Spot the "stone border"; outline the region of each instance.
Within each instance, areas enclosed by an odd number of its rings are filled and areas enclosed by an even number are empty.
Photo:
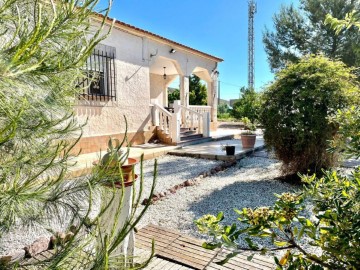
[[[0,268],[6,266],[10,264],[18,263],[24,260],[28,259],[33,258],[37,255],[45,251],[54,250],[57,246],[61,246],[70,241],[77,229],[75,226],[71,226],[70,231],[66,233],[62,232],[56,232],[54,236],[48,237],[41,237],[36,240],[31,244],[10,254],[6,255],[0,257]]]
[[[196,185],[204,178],[209,177],[227,169],[232,166],[236,165],[237,161],[236,160],[232,160],[230,161],[226,161],[222,164],[215,167],[209,170],[205,171],[201,173],[196,177],[185,181],[170,188],[165,191],[154,194],[152,198],[151,199],[151,204],[153,204],[160,200],[161,200],[172,194],[176,193],[179,189]],[[146,198],[142,201],[141,205],[146,205],[148,202],[148,198]]]

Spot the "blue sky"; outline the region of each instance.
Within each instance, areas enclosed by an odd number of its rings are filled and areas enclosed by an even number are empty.
[[[247,0],[151,0],[114,0],[110,16],[119,20],[160,35],[178,42],[224,59],[223,63],[219,66],[221,86],[221,99],[239,98],[239,87],[247,85],[247,43],[248,7]],[[270,70],[262,41],[262,33],[265,27],[272,28],[272,15],[279,11],[281,5],[291,3],[298,4],[298,0],[257,0],[257,12],[255,16],[255,88],[259,90],[274,78]]]

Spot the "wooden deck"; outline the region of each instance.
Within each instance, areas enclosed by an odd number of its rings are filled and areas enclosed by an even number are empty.
[[[155,239],[155,256],[149,265],[144,269],[149,270],[184,270],[188,269],[203,270],[242,270],[246,269],[251,270],[266,270],[277,268],[270,258],[263,256],[255,255],[251,262],[246,259],[251,254],[247,253],[240,254],[229,260],[229,262],[223,266],[214,263],[221,260],[229,253],[225,249],[207,250],[201,247],[203,241],[190,237],[182,235],[178,232],[152,225],[149,225],[139,230],[136,235],[136,256],[142,256],[139,254],[148,254],[151,247],[152,239]]]

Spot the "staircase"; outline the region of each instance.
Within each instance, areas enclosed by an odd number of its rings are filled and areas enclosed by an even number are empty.
[[[180,128],[180,142],[176,144],[182,146],[184,146],[198,144],[206,142],[213,140],[212,139],[211,137],[203,137],[203,134],[198,134],[196,130],[192,130],[189,128]]]
[[[211,141],[209,134],[209,113],[201,113],[181,105],[179,100],[174,102],[174,112],[169,112],[155,101],[151,105],[151,112],[153,124],[155,126],[158,139],[164,143],[172,145],[178,145],[182,146],[201,143]],[[204,138],[203,134],[207,134]]]

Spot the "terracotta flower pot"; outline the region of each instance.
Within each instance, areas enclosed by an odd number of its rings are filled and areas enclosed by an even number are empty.
[[[139,161],[136,159],[132,158],[128,158],[126,164],[122,165],[121,168],[122,173],[125,187],[130,186],[131,186],[136,179],[137,179],[137,175],[134,174],[134,167]],[[121,178],[121,175],[116,166],[116,164],[111,164],[105,168],[103,168],[101,164],[99,168],[109,171],[109,175],[114,175],[112,176]],[[121,187],[121,181],[114,181],[116,188],[117,186]],[[94,160],[93,165],[97,166],[99,161],[95,161]]]
[[[256,139],[256,135],[254,134],[242,134],[241,137],[242,147],[245,148],[254,148],[255,143]]]

